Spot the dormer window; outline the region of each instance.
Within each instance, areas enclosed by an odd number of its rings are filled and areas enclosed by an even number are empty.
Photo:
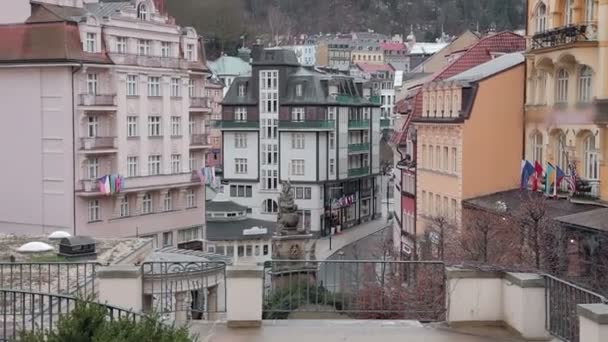
[[[85,51],[91,53],[95,53],[96,51],[96,34],[94,33],[89,33],[86,33],[86,38]]]
[[[301,97],[303,94],[303,88],[301,84],[297,84],[295,89],[296,97]]]
[[[292,121],[297,122],[303,122],[304,120],[305,112],[304,108],[299,107],[297,108],[293,108],[292,113]]]
[[[138,19],[143,20],[148,20],[148,10],[146,4],[142,2],[142,3],[139,4],[138,7],[137,11]]]
[[[238,87],[238,97],[244,97],[245,95],[246,88],[244,84],[240,84]]]
[[[188,61],[195,61],[194,46],[194,44],[187,44],[186,47],[186,57]]]

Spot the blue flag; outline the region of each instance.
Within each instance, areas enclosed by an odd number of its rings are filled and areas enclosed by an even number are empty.
[[[535,170],[534,166],[530,162],[526,160],[522,160],[521,169],[521,189],[526,189],[529,182],[530,177],[534,174]]]

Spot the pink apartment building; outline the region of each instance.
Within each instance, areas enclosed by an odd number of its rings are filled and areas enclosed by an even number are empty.
[[[216,173],[222,171],[222,138],[221,131],[215,123],[221,120],[223,93],[224,84],[220,81],[212,78],[210,78],[207,83],[206,87],[208,96],[211,102],[211,115],[210,119],[211,123],[209,126],[209,141],[211,145],[211,149],[207,154],[206,162],[208,166],[216,168]]]
[[[211,110],[206,89],[206,80],[209,75],[200,38],[194,29],[178,27],[169,17],[157,11],[153,0],[51,0],[37,1],[9,0],[8,11],[0,15],[0,100],[3,106],[3,123],[0,127],[0,147],[4,169],[0,183],[4,195],[0,209],[0,232],[35,234],[64,230],[74,234],[101,237],[145,236],[154,238],[158,246],[173,245],[182,241],[204,237],[205,215],[205,191],[194,171],[203,167],[209,146],[206,123]],[[108,188],[99,186],[100,180],[108,179]]]

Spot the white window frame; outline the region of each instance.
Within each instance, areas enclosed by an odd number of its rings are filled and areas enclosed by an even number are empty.
[[[137,156],[131,156],[127,157],[127,177],[137,177],[139,174],[139,165],[138,160],[139,162],[139,157]]]
[[[88,158],[87,161],[87,173],[88,179],[89,179],[93,180],[98,178],[99,176],[99,159],[97,158]]]
[[[195,45],[193,44],[186,44],[186,57],[188,61],[196,61],[195,49]]]
[[[160,116],[148,116],[148,137],[157,137],[162,136],[162,117]]]
[[[138,19],[143,20],[148,20],[148,12],[147,5],[143,2],[139,4],[137,8],[137,15]]]
[[[120,198],[120,202],[119,206],[120,208],[120,214],[119,212],[120,217],[129,217],[130,215],[129,200],[128,195],[124,195],[124,196]]]
[[[91,95],[95,95],[98,94],[98,75],[95,73],[88,73],[87,76],[87,94]]]
[[[235,174],[247,174],[248,169],[247,164],[247,158],[235,158]]]
[[[179,154],[172,154],[171,157],[171,170],[172,174],[180,174],[181,172],[181,155]]]
[[[161,57],[171,57],[171,45],[173,45],[169,42],[163,42],[165,41],[161,42]]]
[[[574,20],[574,0],[565,0],[564,17],[564,26],[570,25],[573,24]]]
[[[195,156],[193,152],[189,152],[189,167],[190,171],[195,171],[198,167],[196,164],[196,160]]]
[[[161,81],[161,77],[149,76],[148,79],[148,96],[151,97],[157,97],[161,96],[161,86],[160,88]]]
[[[170,90],[171,88],[170,95],[172,97],[181,97],[181,88],[180,81],[182,81],[178,78],[171,78],[171,85]]]
[[[188,189],[186,193],[186,208],[188,209],[195,208],[196,206],[196,192],[193,190],[195,189]]]
[[[149,56],[151,53],[151,42],[150,40],[140,39],[138,41],[138,55],[143,56]]]
[[[97,116],[88,116],[87,119],[87,136],[91,138],[96,137],[98,136],[99,128],[99,121]]]
[[[243,84],[239,84],[238,89],[238,97],[244,97],[245,95],[246,90],[246,86]]]
[[[182,135],[181,128],[181,117],[179,116],[172,116],[171,119],[171,135],[175,137],[181,136]]]
[[[128,116],[127,119],[127,137],[135,137],[139,136],[138,127],[138,121],[139,117],[137,116]]]
[[[305,134],[301,133],[292,133],[292,149],[302,150],[305,149]]]
[[[243,149],[247,148],[247,133],[235,133],[235,148],[238,149]]]
[[[153,213],[153,204],[152,197],[150,193],[146,193],[142,198],[142,214],[149,214]]]
[[[540,33],[546,31],[547,25],[547,8],[545,4],[541,2],[537,8],[536,13],[536,33]]]
[[[96,222],[101,221],[101,210],[99,200],[95,199],[96,200],[90,200],[88,203],[88,222]]]
[[[262,209],[264,214],[274,214],[278,213],[278,205],[276,201],[272,199],[268,198],[270,199],[265,199],[263,202]]]
[[[585,139],[584,142],[585,174],[585,180],[599,180],[599,164],[600,152],[595,146],[595,141],[596,137],[590,133]]]
[[[127,96],[138,96],[138,76],[136,75],[127,75],[127,79],[126,83],[127,89]]]
[[[587,103],[591,102],[592,98],[592,92],[593,72],[591,68],[585,65],[581,67],[579,71],[578,90],[578,101],[581,103]]]
[[[152,155],[148,156],[148,175],[151,176],[160,175],[162,170],[162,156],[160,155]]]
[[[296,176],[305,176],[305,160],[301,159],[292,159],[291,162],[291,175]]]
[[[91,53],[96,53],[97,51],[97,34],[92,32],[87,32],[86,34],[85,47],[85,51]]]
[[[247,108],[245,107],[237,107],[235,110],[235,121],[240,122],[246,122],[247,120]]]
[[[294,107],[292,110],[292,121],[295,122],[304,122],[305,118],[305,108],[301,107]]]
[[[597,0],[586,0],[585,11],[585,17],[587,24],[592,23],[595,15],[595,1]]]
[[[195,96],[195,83],[194,79],[189,79],[188,86],[188,93],[190,98],[196,97]]]
[[[163,211],[167,212],[173,210],[173,206],[172,195],[171,191],[168,191],[165,195],[163,199]]]
[[[299,97],[303,96],[303,88],[302,84],[297,84],[295,88],[295,96],[298,97]]]
[[[532,156],[533,161],[538,161],[541,165],[545,165],[543,163],[543,155],[544,151],[543,140],[543,136],[540,132],[536,131],[532,134],[531,138]]]
[[[125,37],[117,36],[116,39],[116,51],[117,53],[126,54],[128,50],[128,39]]]
[[[556,80],[556,103],[564,104],[568,103],[568,98],[569,76],[569,72],[563,68],[558,70]]]
[[[172,246],[173,244],[173,232],[164,232],[163,235],[162,233],[163,247]]]

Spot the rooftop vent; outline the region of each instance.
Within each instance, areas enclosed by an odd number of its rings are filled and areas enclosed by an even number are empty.
[[[39,242],[35,241],[36,242],[29,242],[21,246],[17,249],[18,252],[27,253],[37,253],[50,251],[54,249],[53,246],[43,242]]]
[[[59,255],[67,257],[79,257],[95,255],[96,253],[96,245],[95,240],[90,237],[82,236],[75,236],[73,237],[68,237],[61,239],[59,246]]]
[[[60,239],[71,237],[71,234],[68,233],[64,231],[57,231],[53,232],[47,237],[51,240],[62,240]]]

